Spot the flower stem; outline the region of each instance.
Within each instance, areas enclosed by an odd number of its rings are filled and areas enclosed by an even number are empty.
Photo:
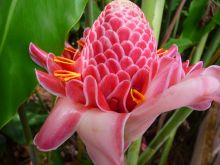
[[[88,2],[86,6],[85,15],[85,21],[86,27],[91,27],[93,23],[94,20],[93,15],[93,0],[88,0]]]
[[[167,122],[165,125],[155,137],[150,143],[147,148],[140,156],[138,163],[139,165],[143,165],[151,159],[152,157],[156,152],[170,136],[171,133],[179,127],[182,123],[192,112],[193,111],[187,108],[183,108],[181,109],[176,111]]]
[[[171,133],[169,138],[168,139],[165,144],[164,149],[162,153],[162,155],[160,159],[159,165],[163,165],[167,163],[166,162],[168,158],[169,153],[172,147],[173,142],[176,134],[176,129],[174,129]]]
[[[215,57],[213,56],[216,51],[218,48],[220,44],[220,26],[218,26],[214,34],[214,36],[207,50],[204,55],[204,59],[203,59],[205,62],[205,66],[208,66],[214,62],[212,61],[216,61],[212,59]]]
[[[141,141],[142,138],[140,138],[138,139],[132,143],[128,150],[128,152],[126,162],[127,165],[137,165],[139,154],[140,149]]]
[[[201,39],[199,43],[195,53],[192,57],[191,63],[195,64],[197,62],[200,60],[205,47],[206,42],[208,38],[209,32],[208,32],[204,34]]]
[[[142,0],[142,9],[152,28],[153,28],[154,34],[155,37],[157,41],[159,40],[160,30],[162,20],[163,12],[164,8],[165,0]]]
[[[29,151],[31,160],[33,165],[39,165],[36,151],[34,145],[32,143],[32,139],[33,141],[31,130],[29,126],[28,122],[24,109],[24,105],[21,105],[18,110],[18,114],[22,125],[26,141],[26,142],[29,147]]]

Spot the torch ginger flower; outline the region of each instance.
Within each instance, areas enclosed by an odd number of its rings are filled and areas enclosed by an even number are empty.
[[[151,29],[142,12],[136,5],[127,0],[115,0],[105,7],[105,9],[91,27],[84,32],[84,36],[79,42],[79,49],[75,49],[66,43],[62,56],[56,56],[51,53],[46,53],[35,45],[31,43],[29,49],[32,59],[39,65],[46,69],[48,73],[36,70],[37,79],[41,85],[51,93],[57,96],[58,100],[55,106],[34,140],[35,145],[41,150],[44,151],[55,149],[71,136],[76,130],[85,144],[89,155],[96,165],[120,165],[124,164],[124,152],[131,142],[141,136],[149,127],[156,118],[161,113],[185,106],[191,107],[197,110],[204,110],[209,108],[212,100],[219,101],[220,79],[220,68],[217,66],[212,66],[204,69],[201,62],[191,66],[188,61],[182,63],[180,55],[175,44],[167,50],[162,49],[156,50],[157,45]]]

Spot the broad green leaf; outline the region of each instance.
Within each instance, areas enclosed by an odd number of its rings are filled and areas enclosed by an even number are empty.
[[[193,43],[197,43],[201,38],[203,35],[213,30],[217,23],[218,24],[219,24],[220,10],[216,11],[210,22],[206,22],[208,23],[204,26],[201,26],[202,17],[203,17],[208,4],[208,0],[193,0],[190,5],[188,17],[186,19],[183,26],[183,32],[182,34],[183,38],[187,38],[191,40]]]
[[[208,0],[193,0],[190,5],[188,17],[186,19],[184,23],[183,30],[183,36],[192,40],[196,40],[198,36],[196,35],[201,35],[197,32],[201,30],[200,24],[200,21],[205,12],[206,6],[207,8]]]
[[[0,68],[1,74],[0,89],[1,93],[0,100],[0,127],[12,118],[20,104],[28,97],[36,84],[36,79],[34,73],[34,68],[36,67],[29,57],[28,46],[31,41],[35,43],[47,51],[58,54],[62,51],[65,39],[70,28],[78,21],[84,10],[87,0],[66,0],[64,1],[56,0],[0,0],[0,12],[1,10],[0,19]]]

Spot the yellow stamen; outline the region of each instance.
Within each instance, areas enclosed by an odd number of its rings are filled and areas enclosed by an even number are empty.
[[[58,77],[59,78],[64,81],[69,81],[69,80],[77,78],[81,76],[81,74],[76,72],[73,72],[65,70],[57,70],[54,72],[54,76]]]
[[[73,64],[76,62],[72,60],[64,57],[57,56],[55,57],[54,58],[54,62],[58,63],[69,64]]]
[[[157,50],[157,55],[160,57],[167,53],[169,51],[167,50],[166,50],[162,48]]]
[[[137,104],[139,104],[143,102],[145,98],[143,94],[142,94],[138,91],[137,90],[132,88],[130,91],[131,96],[133,101]]]
[[[82,48],[84,47],[85,43],[82,39],[81,39],[77,41],[78,45]]]
[[[76,53],[76,49],[74,48],[69,47],[65,47],[64,50],[71,53],[75,54]]]

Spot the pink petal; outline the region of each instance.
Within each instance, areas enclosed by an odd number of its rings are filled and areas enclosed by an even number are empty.
[[[102,49],[103,53],[104,52],[108,49],[112,47],[112,45],[110,41],[106,36],[102,36],[102,38],[101,36],[99,40],[102,44],[103,51]]]
[[[127,96],[129,92],[130,88],[130,82],[127,80],[123,80],[125,81],[121,81],[118,85],[112,92],[108,97],[107,99],[110,107],[113,110],[121,113],[125,112],[128,112],[126,106],[126,102]]]
[[[60,66],[56,63],[55,63],[53,59],[54,59],[55,55],[51,53],[49,53],[48,56],[49,57],[46,61],[46,65],[48,73],[53,74],[55,70],[60,70],[63,68]]]
[[[211,101],[209,99],[208,101],[204,101],[197,104],[188,106],[189,107],[194,110],[204,110],[208,109],[211,105]]]
[[[108,59],[112,58],[116,60],[118,60],[118,56],[116,54],[112,49],[107,49],[109,50],[105,51],[104,56]]]
[[[118,72],[117,72],[116,76],[117,75],[120,82],[124,80],[130,80],[130,75],[125,71],[121,70]]]
[[[31,56],[31,59],[37,64],[42,67],[46,69],[46,62],[48,57],[47,53],[35,45],[36,44],[30,43],[29,47],[29,51]]]
[[[121,44],[121,45],[124,50],[126,56],[128,56],[131,51],[133,48],[134,47],[132,42],[128,40],[127,41],[123,41]]]
[[[84,70],[83,74],[83,78],[89,75],[93,76],[96,80],[98,82],[99,82],[101,78],[100,77],[99,71],[98,71],[97,67],[93,66],[95,65],[90,65]]]
[[[80,80],[75,79],[68,81],[66,84],[66,93],[67,97],[70,97],[72,101],[78,103],[85,104],[85,99],[83,91],[83,84]]]
[[[87,106],[92,107],[96,107],[98,106],[101,110],[105,111],[110,109],[102,92],[99,88],[97,83],[94,77],[93,77],[89,75],[84,80],[84,84],[83,89],[86,103],[84,104]]]
[[[112,112],[101,112],[98,110],[92,109],[88,111],[87,110],[80,123],[77,131],[85,144],[89,155],[95,165],[124,165],[124,129],[125,123],[129,116],[129,114]]]
[[[132,64],[125,69],[125,70],[129,75],[131,79],[134,75],[135,74],[136,74],[139,69],[139,67],[137,65],[133,64]],[[145,68],[145,70],[146,70],[146,69]]]
[[[101,90],[103,93],[105,97],[109,97],[107,96],[115,89],[119,82],[118,77],[114,74],[109,74],[105,76],[101,81],[99,85]]]
[[[135,64],[137,60],[141,57],[142,51],[140,48],[136,48],[136,46],[130,53],[129,55],[132,59]]]
[[[123,22],[119,20],[121,19],[119,19],[115,17],[116,18],[112,18],[109,22],[113,30],[113,31],[117,31],[118,28],[121,27],[122,23]]]
[[[97,64],[104,63],[107,59],[103,53],[101,53],[95,56],[95,61],[96,59]]]
[[[123,59],[120,60],[120,64],[123,71],[124,70],[128,67],[133,64],[133,62],[132,58],[129,57],[129,56],[125,56],[121,58]]]
[[[166,68],[163,69],[165,70],[161,73],[157,74],[150,84],[149,85],[148,92],[147,90],[147,95],[148,99],[150,97],[154,97],[161,93],[167,88],[169,87],[170,80],[174,70],[175,70],[177,66],[175,63]]]
[[[119,39],[117,33],[111,30],[107,30],[109,31],[106,31],[105,35],[108,39],[109,37],[109,41],[110,40],[112,45],[119,42]]]
[[[194,77],[181,82],[171,87],[166,90],[160,95],[154,98],[151,98],[133,110],[129,119],[126,125],[125,132],[126,143],[129,143],[135,139],[140,136],[147,130],[150,125],[159,114],[175,109],[186,106],[195,105],[208,96],[213,95],[220,87],[219,79],[215,77],[209,75]]]
[[[101,77],[102,80],[104,76],[108,74],[109,74],[109,70],[108,70],[107,66],[102,63],[97,66],[99,73]]]
[[[139,91],[141,92],[145,92],[148,86],[149,76],[149,72],[145,69],[140,69],[140,70],[136,72],[136,73],[133,77],[131,81],[131,85],[133,89],[134,88]],[[143,78],[144,77],[146,78]]]
[[[121,70],[119,69],[121,69],[119,64],[118,61],[117,61],[113,59],[108,59],[106,63],[106,64],[108,68],[110,73],[117,73],[117,72]]]
[[[130,29],[126,27],[120,27],[117,31],[120,41],[121,42],[125,40],[129,40],[128,39],[131,33]]]
[[[35,70],[38,81],[42,87],[46,89],[48,92],[54,94],[52,95],[61,96],[65,96],[65,90],[64,83],[62,81],[55,77],[44,72],[37,70]]]
[[[81,112],[77,110],[81,108],[79,107],[78,107],[69,99],[65,97],[66,98],[60,98],[57,102],[54,108],[47,119],[37,135],[36,135],[34,139],[34,143],[40,151],[47,151],[56,149],[58,147],[72,135],[76,129],[81,117]]]
[[[116,44],[114,44],[111,49],[117,54],[119,61],[124,55],[124,51],[120,44],[118,43]]]

